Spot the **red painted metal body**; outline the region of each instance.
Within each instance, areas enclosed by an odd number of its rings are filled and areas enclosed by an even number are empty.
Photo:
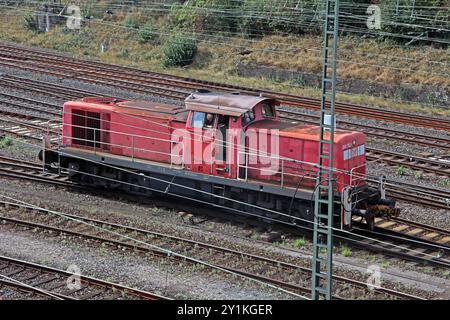
[[[229,95],[225,108],[220,108],[213,102],[210,109],[199,101],[184,108],[178,106],[166,105],[145,101],[118,101],[102,98],[89,98],[65,103],[64,107],[62,144],[69,147],[99,151],[129,157],[130,161],[141,159],[159,163],[179,166],[181,170],[185,170],[232,179],[240,179],[257,183],[268,183],[288,187],[313,188],[316,182],[319,131],[319,127],[281,122],[275,109],[276,101],[262,98],[251,98],[245,106],[236,107],[239,97]],[[334,156],[334,163],[337,192],[341,192],[345,186],[363,184],[359,176],[364,176],[366,171],[364,146],[365,140],[363,133],[337,130],[335,135]],[[204,127],[209,112],[214,116],[211,127]]]

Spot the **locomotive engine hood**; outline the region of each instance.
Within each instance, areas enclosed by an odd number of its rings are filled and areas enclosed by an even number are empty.
[[[315,125],[295,124],[287,122],[283,122],[271,120],[267,119],[250,124],[247,128],[247,130],[251,128],[257,130],[261,129],[274,130],[278,130],[280,136],[313,141],[319,141],[320,127]],[[353,144],[364,143],[364,134],[360,132],[351,131],[336,129],[334,139],[335,143],[346,143],[347,141]],[[328,138],[328,133],[325,133],[325,138]],[[352,142],[355,140],[355,143]]]

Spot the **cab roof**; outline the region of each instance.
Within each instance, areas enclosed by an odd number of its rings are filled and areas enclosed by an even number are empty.
[[[194,111],[213,113],[232,116],[240,116],[262,102],[271,102],[273,106],[275,99],[260,96],[242,95],[238,93],[207,92],[195,92],[188,96],[185,100],[186,109]]]

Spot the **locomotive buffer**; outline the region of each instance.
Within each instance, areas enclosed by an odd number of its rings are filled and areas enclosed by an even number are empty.
[[[324,39],[323,56],[324,54],[323,67],[321,101],[320,124],[320,134],[318,163],[319,167],[315,193],[313,247],[312,282],[312,299],[317,300],[324,296],[327,300],[331,300],[332,284],[333,223],[333,215],[334,211],[333,200],[333,151],[335,127],[335,105],[336,83],[336,64],[338,40],[338,30],[339,0],[327,0],[325,12]]]

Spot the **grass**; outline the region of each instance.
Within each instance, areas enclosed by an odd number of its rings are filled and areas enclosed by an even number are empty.
[[[396,175],[400,176],[404,176],[407,172],[407,170],[404,166],[400,166],[398,167],[397,167],[396,171]]]
[[[450,179],[443,179],[441,183],[442,183],[442,185],[446,187],[450,187]]]
[[[340,42],[337,72],[339,77],[361,79],[390,84],[409,83],[416,83],[445,86],[446,88],[450,87],[450,80],[447,75],[442,74],[443,65],[448,62],[448,50],[434,49],[430,47],[407,47],[388,41],[383,42],[372,39],[362,39],[355,37],[341,37]],[[307,35],[301,37],[285,36],[275,36],[265,37],[250,44],[248,49],[255,51],[250,55],[248,55],[242,60],[248,63],[273,66],[285,69],[296,70],[313,73],[319,73],[322,69],[322,58],[321,45],[322,37]],[[396,67],[392,69],[382,68],[382,66]]]
[[[341,254],[345,257],[349,257],[351,255],[351,251],[350,248],[344,245],[342,245],[340,249]]]
[[[304,246],[306,242],[304,238],[298,238],[300,239],[296,239],[294,242],[294,246],[297,248],[300,248]]]
[[[424,178],[424,174],[423,171],[415,171],[414,173],[414,177],[419,180],[422,180]]]
[[[231,84],[265,89],[318,98],[320,94],[320,88],[303,87],[304,79],[300,76],[283,81],[278,76],[254,78],[238,76],[236,66],[240,63],[249,63],[272,66],[296,71],[317,73],[321,71],[321,56],[320,45],[322,38],[313,36],[293,37],[267,36],[260,39],[249,39],[240,38],[224,39],[225,43],[219,46],[200,41],[193,63],[188,67],[164,67],[162,63],[164,59],[163,47],[167,39],[162,34],[160,41],[140,42],[139,29],[130,28],[124,29],[122,25],[130,20],[130,16],[124,13],[117,12],[111,22],[117,25],[102,25],[93,20],[88,23],[78,32],[65,32],[62,27],[57,27],[46,33],[38,33],[28,30],[23,24],[21,16],[12,13],[4,15],[0,22],[0,39],[29,45],[42,47],[71,53],[80,58],[99,58],[105,62],[135,67],[146,70]],[[395,84],[402,82],[430,84],[442,87],[450,87],[450,78],[435,76],[429,74],[442,72],[442,63],[448,62],[448,51],[424,47],[400,47],[388,42],[378,42],[368,39],[363,40],[343,37],[340,46],[341,60],[353,61],[360,64],[339,63],[338,76]],[[379,106],[403,111],[424,113],[442,116],[450,116],[450,109],[424,107],[420,104],[396,101],[374,96],[338,93],[336,99],[340,102]],[[143,27],[150,22],[145,14],[134,12],[132,23]],[[164,33],[170,33],[165,27],[163,17],[161,22],[151,21],[157,31]],[[408,72],[396,70],[384,70],[374,65],[390,64],[400,68],[407,68]],[[101,42],[108,43],[108,50],[102,54],[100,47]],[[238,55],[244,48],[253,52],[245,56]],[[404,57],[409,60],[400,60],[395,57]],[[429,64],[434,60],[438,64]]]
[[[259,239],[259,235],[256,233],[252,233],[250,238],[253,240],[258,240]]]
[[[9,137],[3,137],[1,138],[0,139],[0,149],[3,149],[11,146],[15,143],[13,143],[13,139]]]

